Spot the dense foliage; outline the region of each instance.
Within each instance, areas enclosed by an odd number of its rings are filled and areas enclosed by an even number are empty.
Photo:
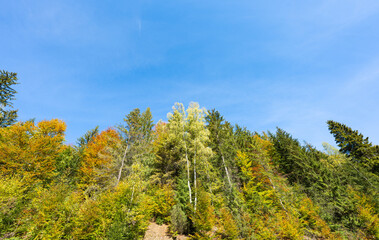
[[[160,121],[154,126],[150,108],[142,112],[137,108],[127,114],[122,124],[102,131],[97,128],[90,130],[73,145],[66,145],[64,141],[65,123],[56,119],[36,123],[30,121],[0,127],[0,238],[21,239],[142,239],[149,223],[168,224],[173,237],[183,233],[193,239],[379,239],[378,196],[379,181],[378,174],[378,148],[357,132],[340,123],[328,121],[329,128],[340,149],[324,144],[324,151],[320,151],[307,144],[302,145],[288,133],[278,128],[275,133],[254,133],[242,127],[227,122],[217,110],[208,111],[192,102],[187,109],[177,102],[169,114],[167,123]]]

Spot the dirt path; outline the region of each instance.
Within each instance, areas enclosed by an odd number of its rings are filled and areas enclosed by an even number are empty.
[[[159,225],[153,222],[149,225],[144,237],[144,240],[172,240],[173,238],[169,236],[168,235],[168,225],[162,224],[164,225]],[[185,240],[188,238],[184,236],[179,236],[178,235],[177,240]]]

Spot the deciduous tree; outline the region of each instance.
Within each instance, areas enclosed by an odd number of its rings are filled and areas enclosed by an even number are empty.
[[[63,149],[64,133],[66,127],[65,123],[57,119],[54,119],[49,121],[42,121],[35,125],[33,121],[25,122],[21,122],[5,128],[0,128],[0,165],[1,173],[5,175],[19,174],[25,178],[27,182],[43,181],[43,182],[51,180],[54,175],[55,177],[56,160]]]

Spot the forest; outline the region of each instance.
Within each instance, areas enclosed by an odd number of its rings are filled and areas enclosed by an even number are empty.
[[[342,123],[330,120],[326,124],[338,148],[323,142],[324,149],[320,150],[307,143],[302,144],[296,137],[278,127],[275,132],[256,132],[239,125],[230,124],[217,109],[207,110],[194,101],[187,106],[176,102],[170,111],[168,106],[167,121],[154,121],[150,108],[133,110],[125,115],[120,124],[101,131],[98,127],[88,130],[73,146],[65,143],[65,122],[61,119],[17,121],[17,110],[12,109],[16,92],[13,87],[17,82],[17,73],[1,71],[0,76],[0,239],[143,239],[150,222],[169,225],[169,235],[175,240],[181,234],[191,239],[379,239],[379,196],[379,146],[370,142],[368,138]]]

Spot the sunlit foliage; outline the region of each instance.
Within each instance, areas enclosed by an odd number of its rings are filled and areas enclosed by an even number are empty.
[[[22,176],[26,182],[48,182],[55,176],[56,160],[58,156],[63,150],[65,148],[63,144],[64,138],[64,133],[66,126],[64,122],[55,119],[50,121],[42,121],[37,124],[31,121],[18,123],[9,127],[4,128],[0,128],[0,169],[2,174],[9,176],[16,174]]]
[[[370,143],[354,130],[335,122],[328,122],[330,130],[335,137],[340,149],[325,143],[323,152],[308,144],[301,145],[299,141],[280,128],[274,133],[260,134],[230,123],[216,110],[208,111],[193,102],[186,108],[182,103],[176,103],[169,114],[167,122],[160,121],[154,126],[149,107],[142,113],[137,107],[125,116],[122,124],[100,132],[98,127],[86,132],[74,146],[65,144],[64,133],[66,126],[64,122],[56,119],[34,123],[34,121],[20,122],[0,128],[0,239],[143,239],[146,230],[151,221],[167,225],[172,238],[184,233],[190,239],[379,239],[378,195],[379,181],[376,170],[377,146]]]

